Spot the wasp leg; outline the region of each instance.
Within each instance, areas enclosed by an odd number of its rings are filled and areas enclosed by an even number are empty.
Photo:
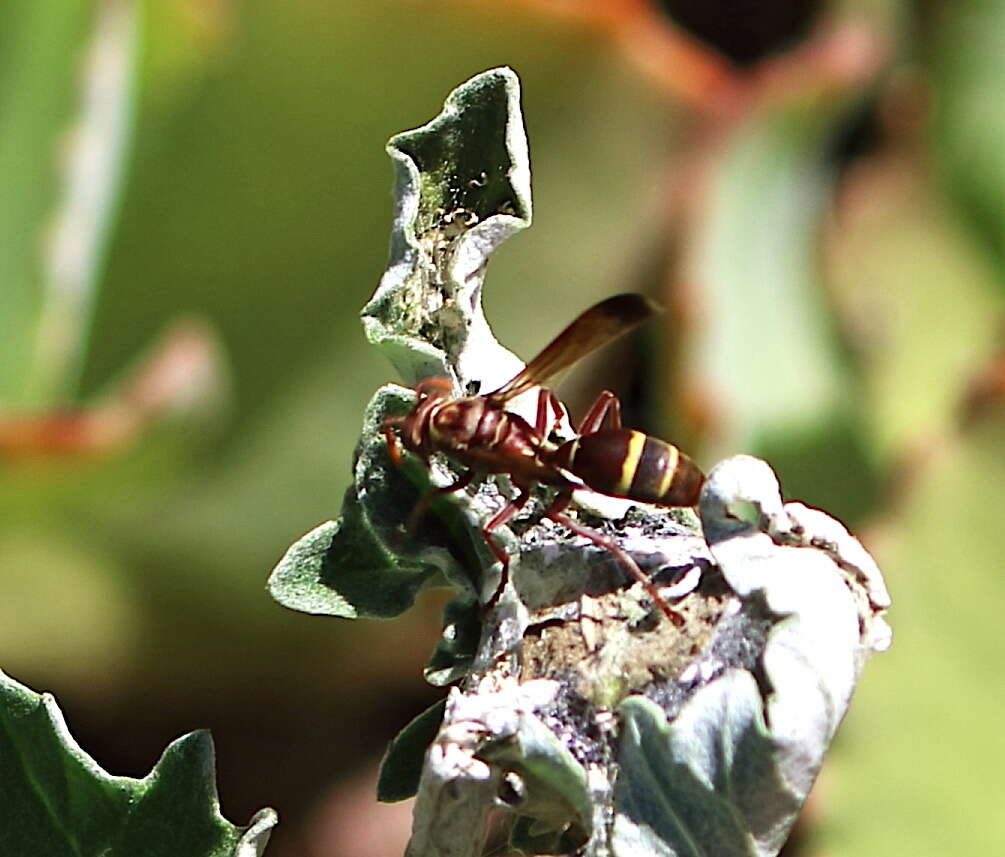
[[[643,587],[648,595],[667,617],[675,627],[682,627],[685,622],[684,616],[669,607],[659,594],[651,580],[639,567],[632,557],[617,544],[611,537],[586,527],[564,513],[572,498],[570,490],[560,492],[544,515],[575,533],[588,539],[597,545],[611,552],[622,565]]]
[[[535,429],[539,435],[546,436],[548,417],[547,413],[548,403],[548,395],[549,391],[545,388],[541,388],[538,397],[535,424]]]
[[[389,456],[393,464],[396,468],[400,468],[402,461],[402,448],[398,437],[394,430],[401,425],[402,421],[394,418],[388,418],[383,425],[383,432],[386,442]]]
[[[414,533],[425,514],[436,497],[454,493],[467,487],[473,479],[475,474],[473,470],[469,470],[449,485],[436,488],[426,493],[414,507],[407,524],[405,532],[406,538]]]
[[[486,601],[484,609],[489,610],[495,605],[502,593],[509,579],[509,556],[503,548],[495,542],[491,535],[493,530],[510,520],[527,502],[531,493],[529,488],[521,488],[518,497],[510,502],[491,519],[482,529],[483,537],[491,550],[502,566],[500,580],[490,598]]]
[[[611,390],[604,390],[598,396],[579,425],[577,431],[580,435],[593,433],[599,430],[609,415],[610,421],[610,428],[615,429],[621,428],[621,404],[617,396]]]
[[[563,414],[562,406],[553,391],[542,387],[539,392],[536,415],[535,426],[536,431],[541,437],[546,439],[557,430],[561,422]],[[549,427],[548,412],[550,406],[553,416]]]

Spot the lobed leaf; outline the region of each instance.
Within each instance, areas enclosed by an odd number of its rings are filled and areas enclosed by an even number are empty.
[[[426,126],[393,137],[387,148],[396,169],[395,192],[396,208],[388,267],[376,292],[362,312],[367,337],[386,353],[409,385],[431,374],[451,376],[460,388],[498,386],[521,368],[519,360],[495,341],[484,318],[480,298],[482,282],[490,256],[503,240],[530,223],[529,162],[519,103],[519,83],[513,71],[503,68],[485,72],[457,88],[447,99],[442,113]],[[453,476],[431,482],[427,467],[409,459],[400,470],[390,462],[382,429],[386,416],[407,412],[413,401],[411,392],[386,386],[369,403],[354,469],[354,483],[346,495],[340,518],[315,530],[291,548],[270,578],[269,589],[277,600],[290,608],[345,617],[397,615],[411,606],[419,589],[445,576],[464,590],[478,585],[486,549],[477,534],[482,509],[462,497],[442,497],[433,503],[418,535],[400,531],[420,496]],[[435,671],[455,673],[438,659]]]
[[[531,223],[530,161],[520,108],[519,80],[509,68],[487,70],[458,87],[446,100],[442,113],[428,124],[393,137],[386,148],[395,167],[395,213],[389,263],[380,285],[362,313],[368,339],[385,352],[409,386],[430,375],[450,375],[463,387],[468,380],[481,379],[488,389],[500,385],[519,370],[520,362],[490,336],[481,308],[480,294],[486,266],[492,253],[502,242]]]
[[[0,672],[0,853],[9,854],[78,857],[82,854],[121,857],[255,857],[262,854],[277,816],[272,809],[261,810],[244,829],[234,826],[221,817],[214,778],[212,738],[205,732],[194,732],[171,743],[148,776],[140,780],[109,775],[75,743],[52,696],[35,693]]]
[[[435,545],[450,543],[450,534],[436,528],[435,519],[425,522],[421,542],[427,549],[398,556],[388,545],[400,545],[403,552],[407,536],[399,529],[422,494],[431,488],[426,470],[419,462],[407,461],[407,475],[391,463],[380,426],[385,415],[399,409],[408,396],[401,388],[390,386],[378,390],[366,411],[363,433],[354,466],[354,484],[347,490],[339,520],[323,523],[293,545],[270,575],[268,586],[272,596],[284,606],[304,612],[350,618],[366,617],[389,618],[408,610],[421,588],[442,579],[441,571],[464,587],[464,573],[449,549]],[[458,510],[458,500],[444,496],[436,506]]]

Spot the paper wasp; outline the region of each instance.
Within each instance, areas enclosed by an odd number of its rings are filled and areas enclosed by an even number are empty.
[[[385,418],[383,428],[392,462],[401,464],[401,446],[428,462],[432,454],[441,453],[468,468],[454,483],[431,492],[414,510],[408,529],[413,529],[435,495],[456,492],[468,486],[477,474],[507,473],[519,493],[482,527],[482,535],[502,567],[501,581],[488,606],[499,597],[508,577],[509,554],[493,540],[491,532],[508,521],[527,504],[535,484],[556,488],[555,496],[543,515],[610,551],[645,588],[651,598],[675,624],[682,624],[684,618],[665,604],[649,578],[613,539],[582,525],[565,513],[576,489],[587,487],[603,494],[669,506],[695,506],[705,476],[676,446],[620,425],[620,403],[612,392],[604,390],[591,407],[572,440],[556,443],[549,438],[559,425],[564,410],[551,390],[541,387],[534,424],[505,409],[506,403],[543,383],[578,360],[642,323],[654,313],[653,306],[641,295],[625,294],[606,299],[582,313],[516,376],[495,391],[482,395],[455,397],[450,379],[439,377],[426,378],[415,387],[418,401],[409,414]]]

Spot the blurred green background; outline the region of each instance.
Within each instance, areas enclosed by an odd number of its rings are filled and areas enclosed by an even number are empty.
[[[261,805],[277,806],[282,820],[268,852],[278,857],[400,854],[407,831],[407,807],[376,807],[370,783],[385,742],[436,695],[421,679],[445,595],[431,592],[410,615],[393,623],[349,623],[288,613],[267,598],[264,579],[290,542],[339,510],[365,401],[392,371],[364,342],[358,315],[383,270],[392,209],[386,138],[432,118],[450,89],[480,70],[505,63],[521,74],[534,177],[535,225],[498,252],[486,281],[486,309],[501,341],[528,358],[580,309],[613,291],[646,290],[669,308],[632,354],[579,371],[563,389],[580,408],[603,383],[621,390],[635,424],[678,441],[706,467],[733,451],[762,454],[777,467],[787,494],[843,517],[875,552],[894,594],[895,647],[870,667],[789,854],[870,857],[1005,852],[999,771],[1005,761],[1000,606],[1005,603],[1001,511],[1005,495],[1005,368],[1001,348],[1005,262],[1005,0],[805,2],[448,2],[444,0],[158,0],[6,0],[0,21],[0,668],[35,689],[55,692],[80,743],[114,774],[144,775],[173,736],[205,725],[216,737],[222,811],[239,824]]]

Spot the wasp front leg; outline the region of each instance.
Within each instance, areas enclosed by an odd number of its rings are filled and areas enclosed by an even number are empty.
[[[383,425],[383,432],[387,447],[389,457],[393,465],[397,468],[401,468],[403,457],[401,443],[395,431],[404,421],[399,418],[388,418]]]
[[[447,495],[465,489],[472,481],[475,474],[473,470],[468,470],[449,485],[435,488],[425,494],[414,507],[409,519],[406,529],[406,536],[411,536],[416,530],[421,520],[425,515],[434,499],[439,496]]]
[[[397,547],[400,548],[405,540],[413,534],[435,498],[462,490],[472,482],[475,475],[474,470],[468,470],[450,484],[432,489],[422,496],[413,508],[405,528],[404,535]],[[401,469],[403,462],[403,445],[395,430],[405,426],[407,418],[389,417],[384,421],[383,430],[390,460],[395,467]],[[429,459],[420,452],[419,456],[429,468]]]
[[[518,497],[514,500],[507,503],[482,529],[483,536],[487,544],[502,566],[500,580],[494,592],[485,604],[485,610],[489,609],[495,605],[504,590],[509,578],[509,566],[510,558],[507,552],[492,538],[492,531],[512,519],[526,504],[530,497],[530,488],[521,488]]]

